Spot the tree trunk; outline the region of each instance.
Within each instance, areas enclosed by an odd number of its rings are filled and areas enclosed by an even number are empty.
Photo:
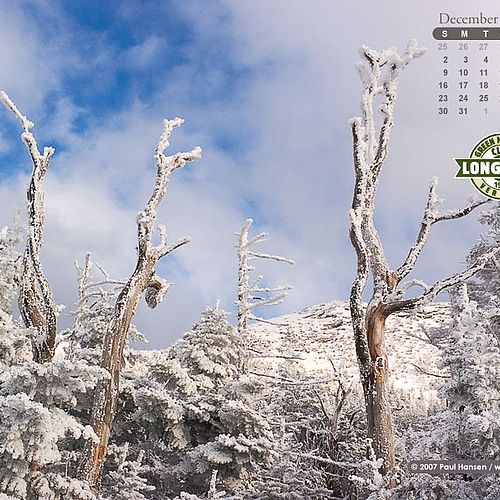
[[[124,350],[132,318],[141,295],[154,274],[154,266],[157,260],[149,259],[139,262],[133,274],[118,297],[115,308],[114,320],[105,336],[101,366],[109,372],[110,377],[104,380],[100,380],[97,385],[94,400],[94,404],[91,416],[91,425],[99,438],[99,442],[89,442],[84,453],[84,459],[80,467],[80,478],[88,481],[94,492],[99,492],[103,469],[112,426],[116,413],[119,394],[119,386]]]
[[[367,312],[366,328],[368,344],[370,355],[370,366],[366,376],[363,380],[363,387],[367,412],[367,426],[368,436],[372,441],[373,449],[377,458],[382,458],[383,461],[379,471],[384,475],[394,468],[395,464],[394,441],[390,403],[387,385],[389,372],[388,361],[384,346],[385,322],[387,316],[382,306],[371,306]]]
[[[176,118],[172,120],[164,120],[162,133],[156,148],[154,156],[157,169],[157,176],[153,191],[144,209],[137,216],[138,258],[135,270],[120,293],[116,301],[112,320],[105,334],[101,365],[109,374],[109,378],[99,381],[96,388],[90,422],[99,440],[87,444],[79,471],[80,479],[88,481],[94,492],[98,494],[111,431],[117,408],[119,393],[119,386],[124,350],[131,322],[140,298],[145,292],[145,300],[149,307],[154,308],[161,302],[168,288],[168,283],[155,275],[155,267],[160,259],[188,242],[190,238],[183,238],[170,245],[166,244],[166,227],[158,226],[160,243],[154,247],[152,241],[157,208],[164,196],[171,173],[189,162],[200,158],[201,148],[197,147],[186,153],[178,153],[172,156],[164,156],[164,150],[169,144],[171,131],[183,123],[182,119]]]
[[[471,277],[488,263],[500,249],[486,253],[464,271],[436,282],[431,287],[419,280],[402,281],[412,272],[428,238],[431,226],[440,221],[462,218],[488,200],[475,200],[463,209],[439,211],[440,200],[436,196],[437,178],[432,181],[425,210],[416,240],[402,265],[392,271],[385,257],[382,242],[374,224],[375,199],[381,171],[387,155],[390,132],[392,128],[398,76],[409,63],[423,54],[424,50],[418,47],[415,40],[411,40],[402,57],[393,50],[378,52],[368,47],[362,47],[361,52],[365,60],[357,67],[363,86],[361,105],[361,116],[354,118],[351,122],[355,179],[352,207],[349,213],[350,225],[350,238],[357,257],[357,275],[351,289],[350,306],[356,352],[364,394],[367,414],[368,437],[372,439],[373,450],[377,459],[382,459],[380,472],[385,475],[395,467],[393,431],[387,385],[389,372],[388,361],[384,346],[385,321],[389,315],[404,310],[409,310],[433,300],[439,292]],[[362,303],[370,273],[373,281],[373,295],[366,312]],[[381,95],[383,102],[380,108],[384,120],[378,131],[374,111],[375,98]],[[415,286],[423,287],[423,294],[412,298],[405,298],[407,290]],[[389,479],[389,487],[394,481]]]

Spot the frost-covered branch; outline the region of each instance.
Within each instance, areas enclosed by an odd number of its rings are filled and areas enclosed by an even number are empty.
[[[428,198],[418,234],[415,243],[411,248],[403,264],[395,271],[395,275],[398,282],[405,278],[414,268],[421,252],[427,242],[431,227],[436,223],[445,220],[454,220],[468,215],[472,210],[491,201],[487,199],[481,199],[473,200],[465,207],[459,209],[444,211],[438,210],[441,202],[437,197],[436,191],[438,182],[438,178],[434,177],[430,185]]]
[[[158,251],[160,255],[160,258],[165,256],[169,254],[178,248],[190,242],[191,238],[188,236],[180,239],[170,245],[161,245],[161,243],[158,247]]]
[[[385,347],[385,321],[389,315],[404,309],[411,309],[431,301],[443,290],[471,277],[497,256],[497,250],[486,253],[464,271],[437,282],[430,286],[419,280],[401,281],[412,272],[427,241],[432,226],[439,221],[460,219],[488,200],[474,200],[462,209],[443,211],[439,209],[441,202],[436,196],[437,180],[432,180],[424,213],[416,239],[402,265],[392,272],[389,267],[381,240],[374,224],[375,198],[381,170],[388,153],[390,134],[394,121],[394,109],[397,92],[397,79],[402,70],[414,59],[420,56],[423,52],[412,39],[401,57],[393,48],[380,52],[362,46],[361,53],[363,60],[357,67],[363,89],[361,100],[361,116],[351,120],[355,181],[352,205],[349,213],[350,227],[350,239],[357,255],[357,273],[351,289],[350,308],[357,356],[364,393],[367,413],[368,435],[372,442],[376,456],[382,459],[381,474],[388,474],[395,464],[392,420],[386,381],[389,373],[388,358]],[[366,308],[363,302],[363,296],[370,273],[373,281],[373,294]],[[376,98],[381,100],[382,123],[377,131],[374,107]],[[405,292],[415,285],[423,289],[419,296],[404,300]]]
[[[283,355],[281,354],[265,353],[254,348],[250,347],[249,346],[249,351],[255,354],[252,355],[253,358],[272,358],[283,359],[292,360],[303,361],[306,359],[305,358],[301,356]]]
[[[51,147],[45,147],[42,155],[39,151],[35,137],[30,131],[35,125],[20,112],[14,103],[4,91],[0,91],[0,101],[14,114],[21,124],[23,130],[21,137],[26,146],[32,162],[32,174],[27,192],[28,210],[28,231],[27,240],[22,262],[19,297],[19,308],[21,316],[26,327],[35,329],[36,334],[32,341],[33,353],[35,361],[42,363],[52,360],[55,350],[56,342],[58,309],[54,301],[51,289],[43,269],[40,259],[40,254],[43,238],[44,220],[45,216],[43,182],[46,173],[55,150]]]
[[[88,302],[91,297],[103,297],[108,294],[111,298],[109,291],[110,287],[115,287],[111,295],[116,295],[116,286],[121,290],[126,283],[126,281],[112,279],[105,269],[100,265],[92,260],[92,253],[87,252],[83,266],[82,268],[76,260],[74,264],[78,274],[77,278],[78,284],[78,306],[80,307],[87,302]],[[94,266],[97,267],[104,277],[105,278],[94,282],[91,275]]]
[[[248,317],[248,321],[253,321],[260,322],[266,324],[277,326],[281,326],[284,324],[262,318],[259,317],[252,314],[249,314]]]
[[[168,147],[171,132],[183,123],[182,119],[176,118],[172,120],[164,120],[162,133],[155,149],[154,156],[157,170],[155,184],[151,195],[144,208],[137,216],[138,255],[136,268],[121,291],[116,301],[112,320],[105,335],[101,366],[111,374],[110,378],[99,383],[96,389],[91,418],[91,424],[99,439],[99,443],[93,443],[87,447],[80,471],[81,478],[89,481],[95,491],[99,490],[101,476],[110,434],[116,411],[119,391],[119,385],[124,349],[127,340],[131,322],[140,298],[143,294],[149,307],[155,307],[159,304],[168,290],[169,283],[156,275],[156,266],[159,260],[177,248],[187,243],[188,239],[184,238],[169,246],[166,242],[166,230],[164,226],[159,226],[160,243],[155,246],[153,240],[157,209],[165,194],[171,174],[189,162],[201,158],[201,150],[198,146],[189,152],[166,156],[163,151]]]
[[[262,373],[250,371],[248,373],[255,376],[267,378],[271,379],[275,381],[275,383],[283,384],[293,386],[311,386],[325,384],[329,384],[338,380],[335,378],[331,378],[320,380],[306,380],[302,381],[284,378],[279,376],[266,373]]]
[[[439,374],[431,372],[428,371],[421,367],[421,366],[414,363],[409,363],[413,366],[420,372],[426,375],[427,375],[440,378],[451,378],[451,376],[446,374]]]
[[[3,103],[16,117],[20,122],[25,132],[34,127],[34,123],[32,122],[25,116],[20,112],[14,103],[4,91],[0,91],[0,99]]]
[[[343,468],[350,469],[362,468],[371,463],[369,460],[354,462],[337,461],[329,459],[324,457],[318,456],[312,453],[301,453],[295,452],[288,450],[281,450],[282,453],[289,455],[294,457],[307,459],[315,461],[326,464],[332,465]]]
[[[281,293],[275,296],[267,298],[262,298],[253,296],[249,296],[249,299],[256,301],[247,305],[247,310],[252,310],[256,308],[256,307],[265,306],[277,305],[283,302],[288,294],[286,293]],[[292,287],[284,288],[285,289],[290,290]],[[261,289],[264,290],[266,289]]]
[[[363,92],[361,100],[361,117],[354,118],[351,122],[353,138],[353,148],[354,166],[356,175],[352,207],[350,218],[351,223],[350,238],[358,256],[358,279],[351,291],[354,300],[358,300],[366,284],[365,276],[367,272],[363,263],[365,261],[372,271],[373,284],[376,294],[383,294],[387,286],[386,279],[389,269],[378,233],[373,223],[374,201],[379,179],[380,171],[387,155],[390,134],[393,124],[393,115],[397,92],[397,78],[402,70],[414,59],[423,54],[424,50],[418,47],[415,41],[411,39],[402,57],[393,48],[378,52],[365,46],[361,48],[360,52],[364,60],[356,66],[363,86]],[[379,95],[383,96],[380,110],[383,116],[383,122],[377,135],[374,112],[374,98]]]
[[[402,293],[403,294],[408,290],[413,287],[418,287],[422,288],[425,292],[429,290],[429,285],[427,285],[424,281],[416,279],[414,279],[403,283],[398,289],[398,293]]]
[[[258,252],[251,250],[252,246],[263,241],[267,240],[268,233],[261,233],[249,239],[249,230],[253,222],[249,217],[243,224],[238,235],[238,294],[237,298],[238,320],[238,333],[245,340],[248,332],[248,322],[251,320],[260,320],[250,313],[256,308],[262,306],[269,306],[276,305],[282,302],[292,288],[289,284],[276,287],[260,287],[263,277],[259,276],[252,282],[250,282],[250,274],[255,268],[250,265],[250,261],[259,259],[283,262],[294,265],[294,261],[281,256]],[[277,295],[265,296],[273,293]]]
[[[252,259],[266,259],[273,260],[281,262],[285,262],[293,265],[295,261],[280,256],[262,253],[250,251],[248,251],[248,256]]]
[[[493,264],[496,270],[498,275],[500,276],[500,261],[495,255],[492,259]]]
[[[250,238],[247,244],[247,247],[250,247],[257,243],[267,241],[269,236],[269,233],[263,232],[257,235],[252,238]]]
[[[387,315],[403,310],[408,310],[432,302],[437,296],[441,292],[449,288],[464,282],[473,276],[487,265],[494,258],[500,255],[500,247],[494,247],[486,252],[468,267],[464,270],[444,279],[438,281],[431,286],[421,295],[417,297],[405,300],[391,302],[382,306]]]
[[[289,291],[293,289],[294,288],[290,285],[282,285],[284,286],[274,287],[253,287],[249,288],[249,292],[273,293],[276,292]]]
[[[219,497],[216,487],[217,483],[217,478],[218,470],[214,469],[212,472],[210,481],[210,485],[209,489],[208,496],[209,499],[213,499]]]
[[[78,281],[79,301],[83,300],[85,291],[88,287],[90,282],[91,276],[92,265],[93,265],[91,252],[86,253],[84,264],[82,268],[76,259],[74,263],[78,274]]]

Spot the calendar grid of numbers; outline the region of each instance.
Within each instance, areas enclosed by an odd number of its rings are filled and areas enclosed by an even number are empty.
[[[478,117],[498,112],[500,107],[500,28],[486,24],[482,26],[439,27],[434,29],[433,33],[439,58],[439,63],[435,94],[437,115],[465,118],[472,116]],[[498,17],[492,18],[460,18],[450,18],[457,23],[471,21],[498,22]]]

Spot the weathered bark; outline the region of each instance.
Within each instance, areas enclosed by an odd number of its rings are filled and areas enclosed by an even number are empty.
[[[33,168],[33,174],[27,194],[29,231],[22,262],[22,270],[18,303],[21,316],[26,327],[36,329],[37,334],[32,340],[33,355],[36,362],[43,363],[51,361],[55,353],[57,329],[57,310],[48,281],[44,273],[39,256],[43,239],[44,213],[43,193],[42,182],[50,161],[50,156],[36,159],[32,154]]]
[[[0,100],[14,114],[21,124],[23,129],[21,137],[27,148],[33,167],[32,174],[27,192],[28,218],[28,234],[22,264],[18,303],[21,316],[26,327],[34,329],[36,333],[32,338],[32,347],[34,360],[39,363],[43,363],[51,361],[55,353],[57,328],[57,308],[53,298],[51,289],[43,269],[40,259],[40,253],[43,240],[44,218],[45,220],[43,181],[55,149],[48,147],[44,148],[43,156],[39,151],[36,140],[30,130],[35,125],[21,114],[15,105],[5,92],[0,91]]]
[[[189,238],[184,238],[169,246],[166,243],[166,235],[164,226],[159,226],[160,236],[160,243],[155,247],[152,242],[154,225],[156,218],[156,209],[164,196],[170,175],[174,170],[183,167],[186,163],[200,158],[201,148],[196,148],[188,153],[180,153],[167,157],[162,153],[169,144],[168,140],[173,129],[183,123],[182,119],[164,120],[164,129],[155,152],[155,159],[157,167],[157,177],[153,192],[144,210],[137,215],[138,258],[135,270],[117,298],[110,327],[105,335],[101,365],[109,374],[109,378],[100,381],[96,387],[91,417],[91,424],[98,437],[98,441],[88,443],[84,452],[84,457],[80,466],[80,478],[88,481],[95,492],[99,491],[106,453],[118,404],[120,375],[122,367],[124,349],[127,341],[130,325],[140,298],[144,294],[148,306],[153,307],[160,303],[168,288],[168,283],[155,274],[156,265],[161,258],[188,242]]]
[[[96,491],[99,487],[112,425],[116,414],[119,391],[119,384],[123,358],[123,354],[131,322],[138,302],[149,280],[154,274],[155,261],[148,261],[144,264],[140,261],[131,277],[118,297],[113,320],[103,346],[103,357],[101,366],[107,370],[111,376],[107,379],[99,381],[95,391],[94,402],[94,408],[91,419],[91,424],[99,439],[99,443],[88,443],[86,453],[91,456],[91,461],[82,465],[82,473]]]
[[[370,356],[370,369],[367,377],[363,382],[367,415],[367,429],[376,457],[384,459],[379,472],[385,475],[395,467],[394,443],[390,401],[387,384],[389,373],[388,359],[385,349],[385,323],[386,317],[382,307],[378,306],[370,309],[367,313],[367,337]]]
[[[464,208],[456,210],[440,211],[436,192],[437,179],[431,183],[427,203],[417,237],[404,262],[395,270],[391,270],[385,257],[382,243],[374,224],[374,212],[375,198],[381,170],[388,152],[389,137],[392,126],[398,76],[411,60],[421,55],[423,51],[416,46],[412,40],[401,57],[391,49],[380,53],[366,47],[360,49],[365,61],[357,66],[363,86],[363,94],[361,102],[361,117],[352,119],[353,151],[355,181],[352,205],[350,212],[350,239],[357,256],[357,273],[351,289],[350,308],[357,357],[366,406],[368,435],[377,459],[382,459],[381,474],[388,474],[395,467],[394,442],[388,386],[389,370],[387,354],[385,350],[385,322],[388,316],[403,310],[409,310],[433,300],[439,292],[470,277],[500,252],[500,248],[496,248],[482,256],[465,270],[429,286],[418,280],[402,281],[414,268],[429,235],[432,225],[441,221],[461,218],[488,201],[483,199],[474,201]],[[383,121],[377,136],[373,109],[374,100],[379,94],[382,98],[381,112],[383,116]],[[367,308],[363,304],[363,296],[370,274],[372,278],[373,293]],[[405,300],[405,293],[411,286],[419,286],[425,291],[419,296]],[[394,479],[388,479],[388,486],[394,485]]]

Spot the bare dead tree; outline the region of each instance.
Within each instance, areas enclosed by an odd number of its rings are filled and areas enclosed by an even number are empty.
[[[82,267],[76,260],[74,264],[77,272],[78,296],[75,310],[73,311],[74,321],[72,328],[64,332],[59,333],[58,340],[67,342],[66,354],[69,360],[82,355],[82,348],[85,350],[92,346],[92,350],[96,352],[98,357],[102,349],[101,343],[104,337],[99,331],[101,325],[108,324],[117,297],[125,285],[127,281],[112,279],[106,271],[97,263],[93,262],[91,253],[87,252]],[[94,266],[101,273],[97,280],[93,276]],[[99,360],[92,360],[93,364],[98,364]]]
[[[109,372],[109,378],[99,382],[95,390],[94,403],[91,416],[91,424],[99,440],[89,444],[86,448],[80,470],[80,478],[88,481],[94,490],[98,493],[110,434],[116,412],[119,393],[119,385],[124,349],[130,326],[138,301],[143,294],[149,307],[154,308],[161,302],[169,287],[169,283],[156,275],[156,266],[159,260],[189,241],[189,238],[183,238],[168,246],[166,240],[166,228],[158,225],[160,242],[157,246],[153,245],[153,235],[157,208],[164,196],[171,174],[189,162],[201,158],[201,149],[197,147],[189,152],[165,156],[164,151],[169,145],[169,140],[172,130],[183,123],[182,119],[176,118],[172,120],[164,120],[163,131],[155,150],[154,157],[157,169],[156,181],[152,194],[143,210],[137,216],[138,257],[136,267],[116,300],[112,321],[105,336],[101,366]]]
[[[238,293],[237,297],[238,333],[243,340],[244,348],[247,349],[248,322],[252,320],[255,321],[268,322],[252,314],[254,309],[261,306],[269,306],[281,304],[292,288],[290,285],[283,285],[275,287],[261,287],[263,276],[259,275],[253,282],[250,282],[250,273],[256,269],[250,262],[257,259],[271,260],[287,263],[293,265],[295,261],[280,256],[257,252],[251,249],[255,244],[268,240],[269,233],[262,232],[249,239],[249,230],[254,220],[250,218],[245,221],[238,234]]]
[[[77,308],[88,302],[92,299],[96,300],[101,299],[108,299],[120,292],[126,284],[127,281],[112,279],[109,275],[99,264],[93,262],[91,253],[87,251],[84,262],[83,267],[79,265],[78,261],[73,262],[77,271],[78,295]],[[102,275],[102,279],[93,280],[91,275],[94,264]],[[76,321],[78,322],[78,317]]]
[[[324,417],[323,422],[326,428],[323,436],[318,436],[323,442],[318,446],[319,443],[314,443],[316,449],[322,449],[322,454],[327,456],[330,460],[334,461],[338,459],[338,449],[340,441],[345,437],[344,433],[351,432],[350,428],[341,430],[339,427],[340,419],[343,413],[347,398],[352,390],[351,384],[346,384],[337,368],[331,359],[330,361],[334,374],[337,378],[337,387],[334,393],[334,398],[330,405],[326,404],[318,390],[313,386],[313,391],[318,399],[322,413]],[[333,489],[338,475],[338,468],[331,464],[325,465],[327,489]]]
[[[30,130],[35,126],[26,116],[22,115],[14,103],[5,92],[0,91],[0,100],[14,114],[21,124],[23,130],[21,137],[27,148],[33,167],[32,174],[27,192],[28,220],[28,231],[26,244],[23,256],[19,287],[19,294],[18,303],[21,316],[26,327],[31,328],[36,332],[32,339],[32,345],[34,360],[39,363],[44,363],[52,360],[56,348],[57,320],[58,310],[53,298],[52,292],[40,260],[40,252],[43,240],[44,218],[45,219],[43,181],[55,150],[51,147],[45,147],[42,155],[39,150],[36,139]]]
[[[377,458],[382,458],[381,473],[386,474],[395,467],[394,444],[389,395],[387,389],[389,370],[384,341],[385,323],[388,316],[399,311],[408,310],[431,301],[443,290],[467,279],[477,272],[499,252],[499,247],[486,252],[465,270],[428,286],[420,280],[403,281],[414,268],[418,258],[428,238],[431,227],[438,222],[461,218],[488,201],[483,199],[470,202],[464,209],[439,211],[440,202],[436,195],[437,179],[432,180],[424,213],[416,240],[403,263],[392,271],[385,257],[382,243],[374,224],[374,203],[381,169],[387,156],[390,132],[393,125],[393,112],[396,99],[397,79],[401,71],[414,59],[424,52],[412,39],[402,57],[394,49],[378,52],[366,46],[361,49],[362,60],[357,67],[363,87],[361,103],[361,116],[351,120],[355,177],[354,195],[350,212],[350,239],[357,255],[357,276],[352,286],[350,296],[350,307],[356,351],[364,394],[367,415],[368,431]],[[374,101],[378,96],[381,100],[382,122],[378,131],[374,111]],[[373,292],[366,308],[363,304],[363,296],[370,274],[372,278]],[[422,293],[416,297],[405,298],[406,291],[415,285],[423,289]]]

